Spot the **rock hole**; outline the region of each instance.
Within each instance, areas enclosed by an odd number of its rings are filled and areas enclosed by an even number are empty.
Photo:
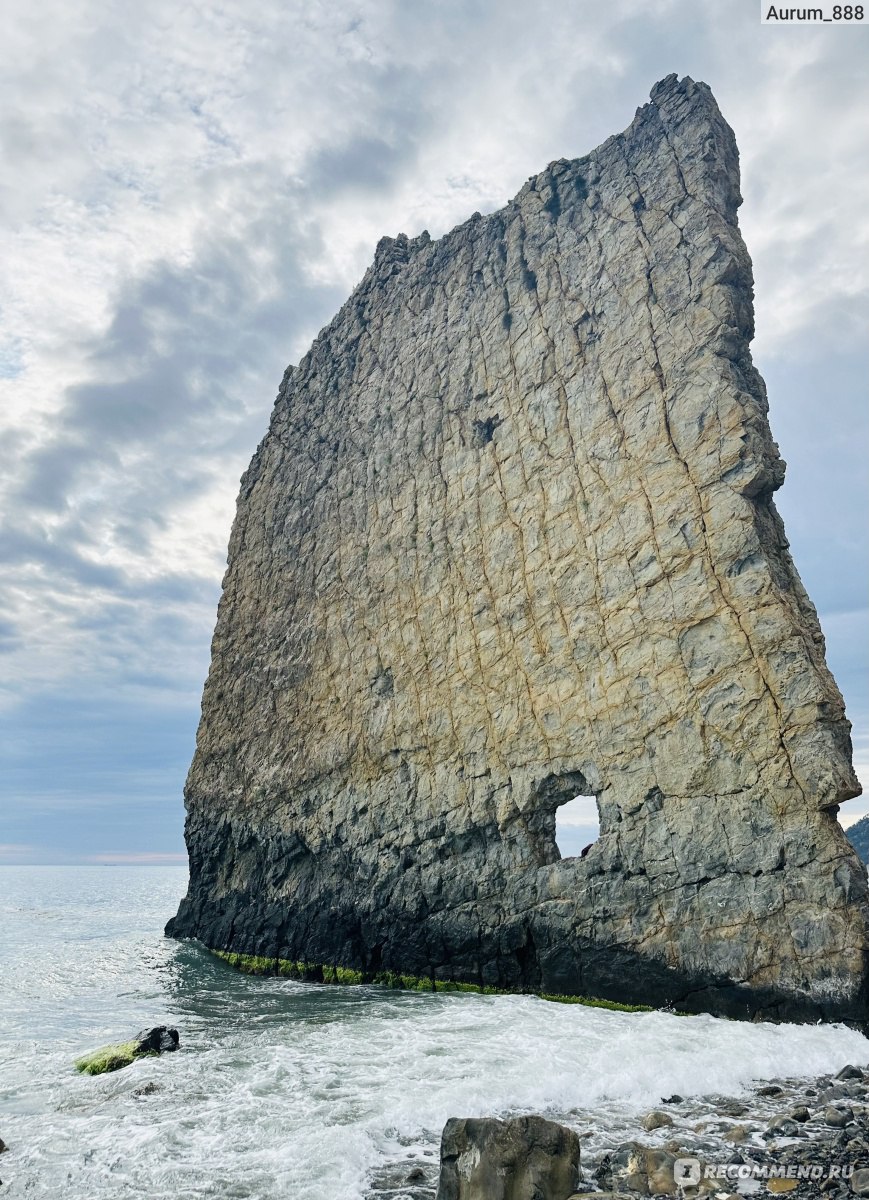
[[[555,843],[561,859],[583,856],[600,835],[600,820],[596,797],[592,795],[578,795],[561,804],[555,811]]]
[[[554,863],[563,858],[582,857],[600,834],[600,819],[597,795],[583,773],[579,771],[571,771],[560,774],[551,774],[540,781],[532,788],[530,808],[526,817],[528,833],[532,836],[535,857],[541,865]]]

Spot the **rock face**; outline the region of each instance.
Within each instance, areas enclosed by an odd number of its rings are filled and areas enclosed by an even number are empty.
[[[538,1116],[529,1116],[507,1120],[450,1118],[444,1127],[441,1144],[441,1165],[437,1200],[567,1200],[574,1195],[580,1177],[580,1145],[578,1135],[570,1129]]]
[[[768,427],[765,389],[748,352],[753,330],[751,265],[735,219],[740,202],[737,145],[707,86],[671,76],[656,86],[628,129],[580,160],[553,162],[498,213],[475,217],[442,238],[383,238],[363,282],[280,387],[269,430],[242,481],[196,751],[186,790],[191,889],[167,931],[223,950],[523,989],[579,994],[735,1014],[862,1020],[866,1017],[867,877],[835,819],[837,804],[858,793],[841,696],[826,666],[818,617],[797,576],[772,498],[785,473]],[[554,837],[556,807],[578,794],[597,796],[602,833],[585,857],[560,860]]]

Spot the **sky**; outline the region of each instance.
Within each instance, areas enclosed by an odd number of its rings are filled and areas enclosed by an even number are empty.
[[[739,218],[755,266],[757,329],[753,355],[769,386],[772,428],[790,468],[778,497],[799,571],[820,612],[831,665],[847,700],[859,772],[869,785],[869,602],[866,585],[869,533],[866,153],[869,116],[869,27],[761,25],[756,0],[610,0],[444,0],[439,3],[139,0],[44,0],[37,6],[11,0],[0,47],[0,595],[0,862],[184,862],[182,787],[192,751],[238,480],[263,433],[284,368],[299,358],[359,281],[382,234],[442,234],[471,215],[500,207],[549,160],[580,156],[628,124],[656,81],[673,72],[709,82],[740,144],[745,202]],[[842,808],[844,824],[869,810],[862,798]]]

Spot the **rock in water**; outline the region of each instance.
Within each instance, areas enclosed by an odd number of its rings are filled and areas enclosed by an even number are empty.
[[[76,1069],[83,1074],[96,1075],[116,1071],[130,1065],[139,1058],[153,1056],[177,1050],[179,1046],[179,1034],[175,1028],[162,1026],[143,1030],[128,1042],[111,1044],[78,1058],[75,1062]]]
[[[136,1054],[143,1055],[149,1053],[155,1053],[171,1052],[178,1049],[180,1040],[177,1029],[171,1027],[162,1026],[140,1031],[135,1040],[137,1047]]]
[[[572,1130],[538,1116],[528,1116],[504,1121],[492,1118],[470,1119],[450,1118],[444,1127],[441,1145],[441,1165],[437,1200],[566,1200],[573,1195],[579,1180],[580,1152],[579,1137]]]
[[[580,160],[553,162],[498,213],[475,217],[442,238],[383,238],[362,282],[296,369],[285,373],[268,431],[242,481],[194,761],[186,788],[190,889],[168,931],[227,951],[376,973],[389,970],[506,988],[580,994],[729,1014],[863,1020],[866,1012],[867,878],[836,821],[836,805],[858,792],[842,698],[827,668],[817,614],[798,579],[772,497],[785,472],[768,426],[765,389],[748,352],[753,329],[751,264],[735,220],[740,201],[737,145],[707,86],[672,76],[657,84],[629,128]],[[554,838],[556,808],[579,793],[597,796],[601,835],[585,857],[561,860]]]

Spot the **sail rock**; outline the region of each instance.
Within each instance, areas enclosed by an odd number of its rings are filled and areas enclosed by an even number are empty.
[[[242,482],[196,750],[186,789],[191,887],[168,931],[221,949],[281,959],[524,990],[584,994],[716,1013],[863,1020],[866,1010],[867,882],[835,818],[837,804],[858,793],[842,699],[826,666],[818,617],[797,576],[772,498],[785,473],[768,425],[765,389],[748,352],[753,329],[751,264],[737,226],[739,178],[736,142],[706,85],[672,76],[658,84],[628,129],[580,160],[553,162],[500,211],[475,217],[442,238],[383,238],[364,280],[281,386],[268,432]],[[554,840],[556,807],[579,793],[598,797],[600,836],[585,857],[561,859]]]

